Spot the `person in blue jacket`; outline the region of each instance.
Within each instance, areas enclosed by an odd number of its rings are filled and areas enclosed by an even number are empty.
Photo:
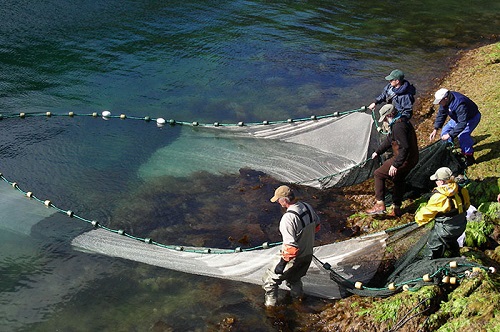
[[[369,109],[374,110],[375,106],[384,102],[387,104],[382,107],[389,107],[394,106],[400,116],[410,120],[413,114],[413,105],[415,100],[414,96],[416,93],[415,87],[406,80],[403,71],[396,69],[384,78],[389,82],[384,88],[382,92],[368,107]]]
[[[430,141],[434,140],[438,130],[442,127],[441,136],[442,140],[451,142],[458,137],[458,141],[461,149],[461,153],[464,155],[466,163],[469,166],[475,163],[473,144],[474,144],[471,134],[480,122],[481,116],[477,105],[471,99],[460,93],[442,88],[435,93],[435,99],[433,104],[439,104],[439,109],[434,124],[434,129],[430,135]],[[449,121],[444,125],[445,120],[449,116]]]

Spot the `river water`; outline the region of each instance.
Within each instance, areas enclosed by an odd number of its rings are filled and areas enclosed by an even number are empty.
[[[117,114],[209,123],[273,120],[350,110],[369,104],[387,82],[383,79],[394,67],[403,70],[419,92],[428,90],[447,69],[447,62],[459,50],[485,42],[499,31],[499,1],[429,1],[391,2],[355,1],[177,1],[129,0],[19,1],[3,0],[0,15],[0,113],[4,115],[39,112],[87,114],[107,110]],[[259,192],[248,190],[260,184],[261,174],[229,168],[212,170],[202,159],[179,162],[192,145],[211,138],[193,135],[193,130],[168,126],[160,128],[151,122],[85,117],[39,117],[1,120],[0,169],[4,176],[30,191],[57,202],[59,206],[111,226],[124,227],[141,235],[153,234],[170,243],[198,245],[230,246],[247,241],[279,240],[276,228],[280,210],[265,205],[274,183]],[[88,225],[56,213],[20,231],[15,217],[0,219],[0,331],[141,331],[158,330],[191,331],[217,330],[225,317],[233,317],[239,330],[267,331],[276,329],[262,307],[262,290],[257,286],[184,274],[122,260],[79,252],[71,248],[71,238],[90,229]],[[246,191],[245,201],[264,203],[259,211],[233,194]],[[158,159],[156,150],[171,146],[171,155]]]

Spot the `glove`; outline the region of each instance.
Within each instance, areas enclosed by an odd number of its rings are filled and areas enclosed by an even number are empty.
[[[282,257],[279,262],[276,266],[274,270],[274,273],[279,274],[283,274],[285,267],[287,263]]]

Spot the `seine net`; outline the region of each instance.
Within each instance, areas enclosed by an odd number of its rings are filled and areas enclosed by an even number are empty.
[[[378,160],[367,159],[380,139],[373,125],[373,116],[360,110],[355,112],[300,121],[291,121],[258,125],[214,126],[205,126],[188,131],[197,141],[189,151],[180,150],[174,161],[184,170],[193,164],[194,159],[203,159],[206,169],[228,170],[246,167],[264,172],[283,182],[326,188],[347,186],[361,182],[371,177],[374,169],[378,166]],[[429,262],[421,269],[414,266],[419,260],[430,227],[417,228],[407,225],[399,229],[382,232],[316,247],[314,252],[315,261],[304,280],[305,293],[324,298],[339,298],[350,293],[372,296],[387,296],[407,285],[407,280],[420,279],[422,271],[429,268]],[[279,259],[279,245],[264,245],[260,248],[233,250],[164,246],[147,239],[141,239],[94,224],[97,229],[78,235],[72,243],[77,249],[136,261],[194,274],[260,284],[263,272],[273,261]],[[11,231],[28,234],[32,226],[56,211],[20,195],[4,184],[0,188],[0,199],[3,207],[0,213],[1,226]],[[445,144],[439,142],[422,150],[419,163],[408,177],[407,182],[409,191],[427,192],[432,186],[429,177],[438,167],[447,166],[457,173],[464,170],[463,161]],[[160,169],[175,151],[175,142],[170,144],[165,155],[157,151],[142,171],[145,177],[155,173],[150,170]],[[388,289],[387,284],[396,283],[395,289]]]

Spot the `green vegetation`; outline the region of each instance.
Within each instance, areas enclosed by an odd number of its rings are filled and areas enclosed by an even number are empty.
[[[496,43],[492,48],[491,52],[486,52],[485,55],[486,61],[486,65],[491,64],[495,64],[500,62],[500,43]]]
[[[482,213],[484,219],[490,222],[493,222],[500,219],[500,203],[494,202],[488,202],[480,205],[478,209],[479,212]]]
[[[488,176],[485,178],[472,180],[470,184],[467,187],[471,195],[472,203],[478,206],[481,204],[490,202],[494,201],[498,194],[500,186],[500,182],[499,173],[497,173],[496,177],[492,176]],[[479,167],[479,165],[476,166]]]
[[[486,243],[488,236],[492,233],[494,229],[494,225],[484,220],[473,222],[468,222],[466,230],[465,245],[469,247],[480,247]]]
[[[425,325],[428,331],[463,331],[467,330],[496,331],[500,325],[500,321],[497,317],[500,309],[500,294],[498,291],[498,277],[492,279],[490,275],[483,271],[478,273],[478,275],[468,279],[464,279],[461,286],[449,295],[448,300],[442,303],[439,310],[430,316]],[[489,325],[489,329],[484,327]]]
[[[362,309],[356,312],[359,316],[370,316],[375,322],[391,325],[401,319],[409,313],[414,311],[418,312],[424,310],[431,304],[431,300],[436,296],[436,288],[432,286],[420,288],[418,291],[401,293],[395,295],[383,301],[374,302],[371,307]]]

